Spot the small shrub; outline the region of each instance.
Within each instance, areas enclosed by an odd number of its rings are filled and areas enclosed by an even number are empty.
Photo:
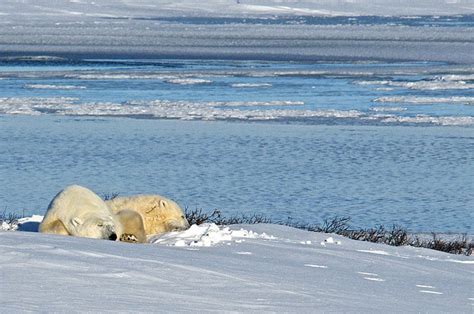
[[[219,219],[220,219],[221,215],[220,211],[216,209],[212,212],[210,213],[206,213],[201,209],[190,210],[187,208],[185,208],[185,214],[186,218],[191,225],[195,224],[198,225],[205,223],[210,223],[214,222]]]
[[[199,225],[203,223],[214,223],[218,225],[243,224],[271,223],[270,219],[263,215],[256,214],[250,215],[241,214],[228,217],[224,217],[221,212],[221,211],[216,209],[209,213],[205,212],[201,209],[189,210],[187,207],[185,210],[185,215],[187,219],[190,224],[195,224]]]
[[[119,193],[103,193],[102,196],[103,200],[105,201],[114,199],[119,196]]]
[[[349,228],[349,224],[350,218],[348,217],[341,217],[337,216],[332,218],[324,220],[323,225],[319,228],[319,232],[332,233],[342,234],[347,232]]]
[[[9,211],[8,213],[6,208],[1,212],[0,213],[0,223],[2,223],[4,222],[8,224],[16,224],[20,218],[25,217],[18,214],[10,212]]]
[[[325,219],[321,225],[297,222],[290,217],[283,221],[274,221],[268,217],[259,214],[247,215],[242,214],[228,217],[223,216],[220,210],[216,209],[209,213],[205,212],[201,209],[190,210],[186,209],[186,217],[190,224],[215,223],[218,225],[243,224],[273,223],[314,232],[334,233],[355,240],[387,244],[393,246],[400,246],[409,245],[415,247],[427,248],[454,254],[459,254],[472,255],[474,248],[474,242],[468,240],[466,234],[460,240],[442,240],[433,233],[433,239],[429,240],[422,240],[416,236],[411,236],[405,228],[395,225],[388,229],[383,225],[373,228],[361,229],[352,229],[350,226],[350,218],[337,216],[331,218]]]

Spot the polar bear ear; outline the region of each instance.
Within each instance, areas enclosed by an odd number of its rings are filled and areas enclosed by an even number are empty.
[[[83,221],[79,218],[75,217],[77,218],[73,218],[71,221],[71,224],[75,227],[79,226],[79,225],[83,224]]]
[[[166,208],[168,207],[168,203],[164,200],[160,200],[159,204],[160,206],[160,208]]]

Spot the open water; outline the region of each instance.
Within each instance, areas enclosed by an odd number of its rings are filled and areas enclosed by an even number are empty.
[[[0,65],[0,175],[3,183],[0,192],[0,205],[9,212],[42,214],[53,196],[68,184],[82,184],[101,194],[159,193],[175,199],[183,207],[221,210],[224,214],[259,213],[275,219],[314,223],[333,216],[350,216],[354,226],[369,227],[378,224],[400,224],[414,231],[470,232],[474,205],[474,74],[470,68],[439,63],[318,62],[306,63],[284,62],[199,60],[76,60],[36,58],[4,58]]]

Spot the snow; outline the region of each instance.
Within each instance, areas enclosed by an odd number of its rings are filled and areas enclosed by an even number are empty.
[[[62,0],[52,2],[48,0],[3,0],[0,5],[2,14],[0,33],[0,52],[4,57],[32,55],[77,58],[162,58],[215,59],[305,60],[314,61],[331,59],[440,61],[454,63],[473,63],[472,30],[461,22],[455,28],[441,24],[434,27],[396,25],[398,23],[365,24],[298,25],[298,20],[278,23],[279,17],[350,16],[360,19],[368,15],[382,16],[408,16],[418,18],[422,15],[468,15],[474,13],[474,6],[467,0],[451,3],[443,0],[431,1],[427,0],[419,1],[401,0],[389,4],[385,1],[375,0],[334,1],[330,0],[308,1],[275,0],[255,1],[204,1],[188,0],[175,2],[148,0],[134,1],[104,0],[93,3]],[[248,17],[257,21],[247,22]],[[276,24],[268,24],[276,20]]]
[[[431,250],[408,247],[395,247],[351,240],[339,236],[305,231],[283,226],[265,224],[220,226],[205,224],[182,231],[154,237],[153,244],[131,244],[101,240],[40,234],[34,232],[0,231],[0,289],[2,312],[28,311],[55,312],[71,311],[92,312],[100,311],[113,312],[215,312],[383,312],[444,312],[471,313],[473,304],[472,257],[452,255]]]
[[[474,13],[474,9],[470,0],[449,1],[445,0],[419,0],[415,2],[408,0],[387,1],[373,0],[260,0],[223,1],[217,0],[204,1],[186,0],[175,2],[163,0],[103,0],[94,2],[86,1],[73,1],[63,0],[52,3],[47,0],[25,0],[21,1],[9,0],[3,0],[0,9],[1,15],[30,15],[34,17],[40,15],[54,17],[58,16],[104,17],[115,18],[151,16],[252,16],[293,15],[316,15],[333,16],[342,15],[346,16],[373,15],[391,16],[398,15],[409,15],[415,18],[419,15],[441,15],[470,14]],[[18,11],[13,10],[15,7]]]

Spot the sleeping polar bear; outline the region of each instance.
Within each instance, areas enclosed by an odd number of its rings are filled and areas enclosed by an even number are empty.
[[[102,239],[116,240],[117,236],[113,214],[110,209],[100,197],[90,190],[84,187],[77,185],[72,185],[67,187],[56,195],[49,205],[45,216],[39,227],[39,232]]]
[[[169,199],[159,195],[135,195],[133,196],[117,197],[105,202],[115,214],[122,210],[127,209],[133,210],[142,216],[146,235],[151,235],[173,231],[184,230],[189,228],[189,224],[182,210],[177,203]]]

